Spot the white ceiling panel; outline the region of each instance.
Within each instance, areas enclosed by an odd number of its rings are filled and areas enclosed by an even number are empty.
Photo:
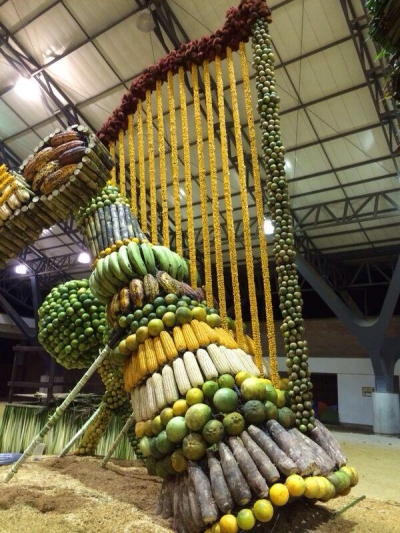
[[[15,0],[4,2],[0,9],[0,19],[10,31],[17,31],[20,27],[39,15],[43,11],[58,3],[58,0]]]
[[[97,98],[92,99],[88,102],[79,106],[80,111],[82,112],[97,129],[100,129],[101,125],[106,121],[113,111],[120,103],[122,97],[126,91],[125,86],[121,85],[116,88],[106,93],[97,99]]]
[[[33,99],[24,98],[19,95],[17,89],[13,89],[3,96],[3,100],[14,110],[19,114],[30,127],[46,120],[53,115],[54,112],[57,108],[53,102],[45,97],[50,108],[50,110],[39,96]]]
[[[18,78],[18,74],[14,68],[2,57],[0,57],[0,92],[2,92],[11,87],[12,87]]]
[[[304,176],[327,170],[330,170],[330,165],[320,145],[315,145],[307,148],[296,150],[294,149],[286,155],[287,166],[286,167],[286,171],[289,182],[289,187],[291,187],[290,178]]]
[[[10,107],[4,100],[0,100],[0,114],[1,118],[0,123],[0,138],[3,139],[9,137],[26,128],[26,124]]]
[[[37,146],[41,139],[37,134],[29,130],[22,135],[17,135],[8,141],[6,141],[6,145],[10,147],[13,152],[22,160],[29,156],[32,152],[35,146]]]

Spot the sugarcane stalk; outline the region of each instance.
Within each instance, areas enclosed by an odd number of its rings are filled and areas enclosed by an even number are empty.
[[[96,209],[93,214],[97,240],[99,251],[99,252],[105,249],[105,244],[103,241],[102,231],[99,217],[99,213]]]
[[[101,465],[102,468],[104,468],[111,457],[113,453],[122,439],[124,435],[126,435],[129,429],[135,420],[134,413],[132,413],[127,420],[122,429],[114,441],[111,447],[104,458],[103,459]]]
[[[124,206],[122,203],[116,203],[115,206],[117,210],[118,216],[121,235],[122,239],[127,239],[129,235],[128,234],[127,222],[126,222]]]
[[[109,172],[114,166],[114,162],[111,157],[109,153],[104,146],[98,139],[96,136],[90,135],[90,142],[88,147],[93,149],[101,160]]]
[[[86,217],[84,221],[84,227],[87,238],[88,243],[88,247],[89,247],[94,257],[98,256],[97,255],[96,248],[94,241],[94,236],[93,236],[91,227],[88,221],[88,217]]]
[[[10,224],[10,220],[6,221],[5,226],[8,230],[8,231],[12,236],[12,241],[7,237],[10,244],[10,249],[12,244],[16,249],[20,248],[21,250],[25,247],[26,243],[25,241],[18,236],[20,233],[17,229],[17,234],[14,229]]]
[[[128,234],[128,238],[136,237],[135,236],[135,234],[132,222],[133,219],[131,210],[129,206],[130,205],[123,204],[123,208],[125,213],[125,221]]]
[[[82,157],[82,163],[84,164],[86,168],[88,173],[97,184],[98,182],[101,177],[101,171],[92,158],[91,158],[86,155]]]
[[[112,223],[113,230],[114,242],[119,241],[121,240],[120,223],[118,216],[117,208],[116,207],[114,203],[109,206],[110,210]]]
[[[71,191],[71,194],[75,195],[81,205],[86,205],[90,204],[91,199],[91,195],[86,194],[85,190],[79,185],[79,181],[75,175],[71,175],[68,182],[64,185]]]
[[[50,206],[54,213],[56,213],[62,217],[60,218],[66,218],[70,215],[70,211],[68,207],[63,204],[61,200],[57,198],[58,194],[54,195],[54,193],[58,193],[58,191],[54,191],[47,197],[48,205]],[[42,198],[43,200],[43,195]]]
[[[98,186],[94,180],[88,175],[87,170],[88,170],[83,163],[78,163],[77,168],[74,172],[74,176],[75,176],[89,188],[92,190],[96,191],[98,190]]]
[[[97,234],[95,226],[93,217],[90,214],[88,217],[88,225],[89,225],[92,236],[92,241],[94,249],[94,255],[96,258],[101,250],[101,248],[99,251],[99,247],[97,239]]]
[[[100,175],[104,175],[108,172],[106,167],[101,160],[94,150],[93,151],[92,147],[88,147],[85,151],[85,155],[90,158],[99,170]]]
[[[40,221],[49,227],[54,224],[55,220],[47,214],[47,212],[43,210],[43,206],[40,202],[39,196],[38,198],[36,195],[28,205],[21,208],[22,211],[25,212],[25,209],[31,211],[33,215],[37,217]]]
[[[61,451],[58,456],[60,458],[66,455],[67,453],[86,430],[91,424],[91,423],[95,421],[99,415],[104,404],[102,402],[99,407],[97,409],[92,415],[79,430],[71,439],[65,446]]]
[[[104,360],[112,351],[119,341],[123,334],[123,330],[116,331],[106,347],[102,350],[97,358],[89,368],[81,379],[68,395],[60,406],[56,408],[55,412],[49,419],[45,425],[34,438],[31,443],[18,460],[9,470],[3,479],[3,483],[7,483],[18,471],[20,467],[32,454],[37,444],[40,444],[45,436],[60,419],[63,415],[70,404],[75,398],[93,374],[101,365]]]
[[[110,207],[105,205],[103,209],[104,209],[105,218],[107,233],[108,246],[111,247],[115,242],[114,236],[113,233],[112,218],[111,214]]]
[[[107,227],[105,218],[105,214],[103,208],[97,207],[97,212],[99,217],[101,228],[101,232],[103,240],[103,250],[107,247],[108,239]]]

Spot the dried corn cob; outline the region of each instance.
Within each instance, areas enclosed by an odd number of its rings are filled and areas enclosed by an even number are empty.
[[[146,421],[151,417],[149,416],[148,415],[147,390],[146,385],[142,385],[140,388],[140,394],[139,398],[140,398],[141,419]]]
[[[230,373],[234,375],[244,369],[240,359],[238,357],[236,353],[231,349],[227,348],[223,346],[219,346],[220,351],[224,354],[228,362],[230,369]]]
[[[136,422],[142,421],[143,419],[141,415],[140,396],[140,389],[141,388],[137,387],[131,392],[131,401],[132,407]]]
[[[76,164],[70,164],[72,165],[67,165],[54,172],[46,177],[40,186],[40,190],[43,194],[48,195],[54,190],[58,188],[59,186],[67,181],[70,175],[72,175],[76,168]]]
[[[240,359],[242,363],[244,368],[243,369],[250,373],[253,376],[259,377],[260,376],[260,372],[256,365],[254,363],[250,355],[249,355],[239,348],[233,350]]]
[[[167,404],[168,403],[165,396],[163,385],[163,379],[161,375],[161,374],[156,372],[152,376],[153,383],[156,400],[158,410],[161,411]]]
[[[190,323],[182,324],[181,328],[185,341],[188,350],[193,352],[197,350],[200,346],[199,342],[197,338],[193,329],[192,328]]]
[[[174,403],[175,401],[179,399],[179,394],[177,386],[175,380],[174,373],[172,369],[169,365],[165,365],[162,371],[163,388],[166,400],[170,404]]]
[[[52,158],[53,149],[50,147],[46,147],[32,157],[23,168],[23,175],[28,182],[32,181],[35,175],[45,164],[49,162]]]
[[[132,361],[131,365],[130,370],[132,374],[132,388],[136,387],[136,386],[139,382],[141,380],[140,371],[139,359],[137,353],[132,355]]]
[[[215,379],[219,377],[218,371],[214,364],[212,360],[205,349],[199,348],[196,353],[196,358],[198,362],[202,372],[207,380]]]
[[[181,328],[179,326],[175,326],[173,329],[173,340],[175,345],[178,352],[182,353],[187,350],[187,346],[186,341]]]
[[[155,393],[152,379],[151,377],[147,379],[146,384],[147,398],[148,418],[153,418],[157,412],[157,406]]]
[[[159,336],[165,353],[168,360],[170,361],[174,359],[178,356],[178,352],[174,342],[169,333],[165,331],[162,331]]]
[[[196,359],[194,353],[186,351],[183,356],[184,365],[192,387],[199,387],[203,385],[204,381],[203,377]]]
[[[227,331],[222,328],[215,328],[215,330],[218,334],[219,338],[219,344],[221,344],[225,346],[226,347],[233,349],[238,348],[238,345],[234,339]]]
[[[187,373],[185,367],[183,360],[180,358],[176,358],[173,363],[173,371],[176,383],[181,394],[181,395],[185,395],[190,388],[191,388],[191,384]]]
[[[155,372],[158,368],[158,364],[156,355],[152,338],[148,338],[144,343],[145,348],[146,360],[147,369],[149,373],[151,373]]]
[[[249,351],[248,353],[253,356],[255,356],[256,350],[255,344],[253,340],[250,336],[246,335],[245,334],[245,338],[247,343],[249,347]]]
[[[132,376],[131,371],[132,357],[129,357],[124,363],[124,370],[123,374],[124,378],[124,387],[126,392],[130,392],[132,388]]]
[[[230,374],[230,368],[229,363],[224,353],[220,351],[218,346],[215,344],[210,344],[207,348],[208,353],[219,373],[220,374]]]

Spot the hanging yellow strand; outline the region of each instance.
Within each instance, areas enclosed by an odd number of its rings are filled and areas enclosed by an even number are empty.
[[[147,130],[148,154],[149,176],[150,198],[150,232],[152,244],[158,243],[157,222],[157,207],[156,188],[155,163],[153,133],[153,120],[152,115],[151,92],[149,89],[146,93],[146,114]]]
[[[240,44],[239,50],[242,74],[245,99],[246,114],[251,152],[253,177],[257,216],[262,271],[266,316],[266,324],[269,356],[270,364],[271,380],[276,387],[279,383],[279,376],[277,362],[277,354],[271,290],[269,272],[269,266],[267,248],[267,243],[263,228],[264,222],[264,209],[258,158],[256,137],[252,107],[252,101],[249,75],[244,42]]]
[[[158,120],[157,124],[158,128],[159,161],[160,183],[161,189],[162,230],[163,246],[170,247],[169,232],[168,207],[167,185],[167,181],[165,159],[165,149],[164,128],[163,105],[162,98],[161,81],[157,80],[156,85],[157,110]]]
[[[196,252],[193,213],[192,188],[191,178],[190,155],[190,150],[188,128],[187,106],[186,102],[185,85],[184,77],[185,73],[183,67],[179,67],[179,87],[180,97],[181,119],[182,130],[183,150],[184,173],[185,181],[186,204],[187,224],[187,233],[189,253],[190,277],[190,283],[193,288],[197,288],[196,263]]]
[[[124,198],[126,195],[126,187],[125,164],[125,160],[124,137],[124,132],[122,129],[119,131],[118,138],[119,164],[119,185],[121,194]]]
[[[139,100],[137,108],[137,118],[138,140],[139,169],[139,179],[140,201],[140,222],[142,231],[146,233],[148,232],[147,217],[146,193],[145,170],[144,144],[143,133],[143,125],[142,102]]]
[[[228,239],[233,295],[235,313],[236,331],[237,340],[239,345],[244,345],[244,337],[238,272],[234,223],[230,183],[229,163],[227,137],[224,104],[224,91],[221,67],[221,59],[217,56],[215,60],[218,109],[218,114],[220,129],[221,150],[224,193],[226,212],[226,219]]]
[[[258,311],[255,282],[254,277],[254,259],[252,251],[251,231],[250,224],[247,194],[246,174],[241,133],[241,125],[236,86],[236,81],[231,49],[227,47],[227,60],[231,98],[231,104],[233,117],[235,141],[236,148],[242,211],[242,218],[248,283],[250,310],[251,315],[252,335],[255,346],[255,363],[262,374],[263,368],[262,351],[260,331],[260,326],[258,318]]]
[[[114,161],[114,165],[110,172],[111,176],[111,185],[115,186],[116,184],[116,145],[115,141],[111,141],[109,145],[109,149],[110,155],[113,161]]]
[[[203,254],[205,277],[205,287],[207,306],[213,307],[212,277],[209,227],[207,205],[208,204],[204,158],[204,149],[200,107],[200,101],[197,66],[193,64],[191,69],[194,104],[194,110],[196,133],[196,140],[198,161],[199,177],[200,198],[201,204],[202,229],[203,243]]]
[[[210,173],[212,189],[212,201],[213,223],[214,235],[215,257],[218,290],[219,310],[223,327],[227,330],[227,321],[226,298],[224,276],[222,246],[221,233],[220,212],[215,153],[214,122],[212,103],[211,87],[208,61],[206,59],[203,63],[207,124],[209,152]]]
[[[170,120],[170,131],[171,153],[171,161],[173,185],[174,205],[175,228],[176,236],[176,251],[181,257],[183,252],[182,247],[182,227],[181,220],[180,201],[179,178],[178,153],[176,127],[175,104],[174,98],[173,79],[173,75],[170,70],[168,73],[168,96]]]
[[[136,218],[137,216],[137,186],[136,173],[135,150],[134,142],[133,123],[133,116],[131,113],[128,117],[128,136],[129,158],[129,167],[130,183],[131,205],[131,209]]]

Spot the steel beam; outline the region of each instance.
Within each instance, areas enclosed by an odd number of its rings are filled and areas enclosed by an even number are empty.
[[[0,289],[0,304],[4,310],[10,317],[23,334],[26,339],[31,343],[35,343],[36,335],[36,330],[32,330],[26,323],[20,315],[11,304]]]

